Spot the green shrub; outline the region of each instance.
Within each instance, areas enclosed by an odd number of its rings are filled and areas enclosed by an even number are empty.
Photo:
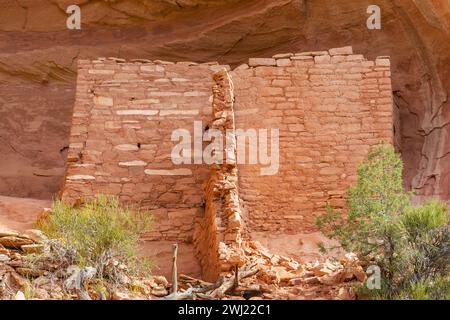
[[[415,270],[411,270],[413,283],[412,287],[417,289],[414,285],[415,280],[423,285],[423,279],[432,279],[436,277],[444,277],[449,274],[450,258],[450,238],[449,215],[446,205],[436,200],[432,200],[420,206],[407,208],[400,218],[400,222],[404,228],[408,244],[408,248],[411,253],[410,261]]]
[[[446,204],[443,203],[437,200],[432,200],[420,206],[407,208],[400,217],[401,222],[409,236],[412,240],[418,239],[427,234],[431,231],[440,227],[444,226],[449,223],[449,216]]]
[[[417,281],[412,281],[400,292],[396,298],[400,299],[417,300],[450,300],[450,279],[448,276],[446,277],[437,276],[433,279],[421,279]]]
[[[436,199],[419,206],[411,206],[410,194],[404,191],[402,184],[403,163],[391,145],[381,145],[370,151],[367,161],[359,166],[357,183],[349,189],[348,208],[348,216],[343,216],[329,207],[327,214],[317,219],[317,224],[326,235],[339,241],[344,249],[357,253],[364,264],[375,264],[380,266],[382,289],[369,292],[372,298],[415,298],[436,297],[445,298],[448,294],[448,284],[450,248],[449,243],[449,215],[446,205]]]
[[[75,250],[78,255],[78,262],[81,267],[88,266],[94,266],[101,277],[114,277],[117,272],[116,267],[120,265],[131,267],[138,266],[137,248],[140,234],[150,228],[151,216],[145,212],[135,212],[120,206],[117,198],[102,196],[98,197],[79,206],[74,207],[60,201],[56,201],[53,206],[52,213],[45,219],[40,221],[39,226],[50,238],[57,239]]]

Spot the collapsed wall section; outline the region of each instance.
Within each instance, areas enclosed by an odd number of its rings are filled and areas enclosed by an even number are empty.
[[[238,185],[238,175],[236,157],[236,143],[234,113],[233,105],[234,99],[233,83],[227,71],[223,69],[214,74],[213,79],[215,83],[213,87],[212,118],[210,129],[215,131],[222,140],[226,140],[227,144],[221,144],[221,148],[213,151],[213,155],[217,161],[210,165],[211,170],[209,178],[205,188],[205,212],[204,217],[199,223],[194,237],[197,252],[197,256],[202,267],[203,277],[214,281],[220,273],[228,271],[239,263],[241,254],[240,247],[242,240],[243,222],[241,213]]]
[[[63,199],[73,202],[91,198],[98,194],[116,195],[121,202],[135,205],[152,212],[156,222],[152,232],[145,235],[149,239],[181,240],[192,241],[195,219],[202,215],[204,202],[203,187],[209,176],[209,168],[201,164],[189,164],[175,165],[171,158],[171,152],[176,141],[172,141],[171,136],[174,130],[181,129],[194,136],[194,121],[201,121],[204,127],[211,119],[211,82],[212,74],[221,67],[216,64],[200,64],[184,62],[174,64],[169,62],[138,60],[127,64],[122,59],[101,59],[93,61],[79,60],[76,100],[72,123],[66,180],[63,192]],[[200,135],[205,130],[201,126]]]
[[[393,143],[393,106],[389,59],[381,56],[374,61],[368,61],[361,55],[353,54],[351,46],[320,52],[310,52],[295,54],[281,54],[268,59],[250,59],[248,64],[243,65],[231,72],[235,89],[235,111],[236,127],[244,130],[244,138],[248,129],[265,129],[274,128],[279,130],[279,166],[273,175],[261,175],[260,169],[270,165],[252,164],[239,164],[239,181],[240,195],[248,216],[249,228],[254,231],[305,232],[316,231],[315,217],[324,213],[328,203],[338,209],[346,209],[346,192],[349,186],[355,182],[358,164],[366,157],[369,148],[382,142]],[[271,140],[259,135],[259,142],[266,140],[270,152]]]

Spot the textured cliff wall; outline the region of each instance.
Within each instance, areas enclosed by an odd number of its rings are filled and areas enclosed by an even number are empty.
[[[147,58],[179,61],[188,60],[203,62],[213,60],[234,65],[244,62],[248,57],[263,56],[269,57],[278,52],[296,52],[318,50],[352,44],[355,50],[372,59],[380,55],[391,55],[393,90],[401,125],[399,145],[406,163],[405,184],[423,195],[439,195],[446,199],[450,199],[450,143],[448,139],[450,112],[448,98],[450,62],[450,3],[445,0],[380,0],[376,2],[382,8],[382,30],[367,30],[366,25],[368,0],[310,0],[188,1],[123,1],[0,0],[0,141],[0,151],[3,156],[0,160],[0,192],[4,194],[48,198],[61,187],[72,109],[75,93],[76,63],[77,58],[95,58],[101,56],[117,56],[125,58]],[[66,6],[77,2],[82,7],[82,31],[70,31],[66,29]]]

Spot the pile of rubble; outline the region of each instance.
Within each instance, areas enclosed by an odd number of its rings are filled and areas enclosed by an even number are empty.
[[[365,281],[367,276],[356,256],[350,253],[346,254],[340,261],[327,260],[323,262],[305,263],[303,264],[289,257],[272,254],[257,241],[245,241],[242,245],[240,260],[236,261],[236,254],[235,250],[230,250],[228,260],[236,262],[234,271],[224,273],[215,284],[184,276],[179,276],[182,288],[178,295],[173,295],[169,298],[180,299],[188,298],[201,299],[231,299],[235,300],[246,299],[266,299],[270,300],[275,299],[281,300],[326,299],[347,300],[356,299],[355,287]]]
[[[52,299],[59,300],[88,299],[111,299],[115,300],[132,299],[153,299],[168,295],[171,286],[164,276],[150,276],[143,279],[126,277],[123,286],[107,294],[100,289],[99,280],[94,277],[86,277],[85,283],[78,283],[84,270],[92,270],[93,268],[81,269],[75,265],[63,267],[56,261],[41,259],[39,264],[33,262],[38,261],[37,257],[45,255],[54,240],[50,240],[39,230],[32,229],[20,234],[16,232],[7,230],[0,230],[0,300],[19,300],[30,299],[43,300]],[[80,295],[81,289],[85,290],[84,295]]]
[[[354,287],[365,281],[366,275],[356,256],[348,253],[339,261],[327,260],[323,262],[301,263],[289,257],[272,254],[257,241],[246,241],[242,244],[241,256],[232,271],[223,273],[216,283],[211,283],[184,275],[174,276],[178,280],[171,284],[164,276],[149,276],[144,279],[127,277],[124,285],[106,293],[101,291],[99,280],[88,274],[93,268],[81,269],[75,265],[62,267],[54,262],[35,264],[31,263],[35,257],[44,255],[49,249],[49,241],[40,230],[29,230],[21,234],[10,231],[0,231],[0,299],[111,299],[116,300],[139,299],[310,299],[356,299]],[[229,253],[234,256],[235,252]]]
[[[344,300],[356,298],[354,288],[358,284],[363,283],[366,279],[366,274],[355,254],[347,253],[340,261],[327,259],[323,262],[316,261],[312,263],[301,263],[289,257],[273,254],[257,242],[250,241],[244,244],[244,250],[247,260],[254,264],[256,263],[259,271],[255,276],[256,278],[253,282],[260,285],[264,292],[262,297],[266,299],[339,299]],[[252,279],[246,279],[247,282],[252,282]]]
[[[46,237],[38,230],[28,230],[22,234],[13,231],[5,230],[0,230],[0,299],[16,299],[21,300],[30,297],[32,290],[34,295],[42,299],[61,299],[65,298],[60,286],[54,283],[48,278],[49,272],[45,270],[30,268],[27,259],[28,255],[43,253],[44,249],[43,241]],[[32,286],[30,279],[34,279]]]

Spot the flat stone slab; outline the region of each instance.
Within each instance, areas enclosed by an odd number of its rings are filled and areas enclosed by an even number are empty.
[[[260,66],[276,66],[276,59],[272,58],[250,58],[249,61],[249,66],[253,67]]]
[[[17,236],[19,235],[19,233],[5,229],[0,229],[0,238],[4,237]]]
[[[38,253],[42,253],[44,250],[44,245],[42,244],[31,244],[29,245],[22,245],[21,247],[22,251],[23,251],[28,254]]]
[[[0,244],[7,248],[20,248],[21,246],[26,245],[33,244],[34,242],[30,239],[23,238],[15,236],[6,236],[8,237],[4,237],[0,238]]]
[[[353,54],[353,48],[350,46],[345,46],[347,47],[335,48],[329,49],[329,53],[331,56],[338,55],[349,55]]]

